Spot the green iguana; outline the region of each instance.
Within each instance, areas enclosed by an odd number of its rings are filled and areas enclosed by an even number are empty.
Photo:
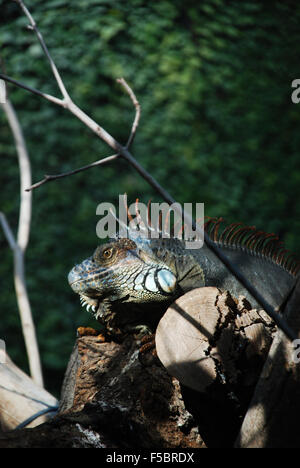
[[[176,238],[146,239],[136,231],[129,234],[129,238],[118,238],[98,247],[92,256],[74,267],[70,272],[68,278],[69,283],[74,292],[80,295],[81,304],[93,309],[95,317],[105,323],[107,331],[116,337],[130,331],[153,329],[168,306],[178,297],[192,289],[204,286],[215,286],[222,290],[228,290],[235,297],[242,295],[248,299],[252,306],[261,308],[256,301],[206,245],[199,249],[187,250],[183,241]],[[279,308],[292,288],[300,268],[300,264],[283,247],[276,236],[236,223],[228,226],[219,233],[221,219],[211,219],[205,224],[205,229],[211,239],[239,269],[272,307]]]

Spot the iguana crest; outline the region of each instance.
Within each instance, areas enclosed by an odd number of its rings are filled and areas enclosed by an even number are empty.
[[[233,223],[224,227],[224,218],[209,218],[205,224],[205,230],[209,235],[210,239],[220,247],[225,247],[240,250],[248,254],[253,255],[272,262],[280,266],[293,276],[297,278],[300,268],[300,261],[289,250],[285,248],[282,242],[276,234],[257,230],[255,226],[246,226],[242,223]]]

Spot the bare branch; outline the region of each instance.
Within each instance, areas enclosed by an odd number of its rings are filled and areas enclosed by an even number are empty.
[[[20,190],[21,196],[19,218],[17,242],[4,214],[0,212],[0,221],[4,232],[14,256],[14,281],[17,301],[28,358],[31,375],[36,384],[43,387],[43,379],[39,351],[31,309],[26,286],[24,260],[24,254],[28,243],[30,231],[32,198],[31,193],[25,193],[25,187],[31,183],[31,173],[30,162],[21,128],[19,122],[12,105],[8,99],[2,106],[8,120],[15,142],[19,162],[20,180]]]
[[[78,173],[100,165],[103,165],[112,161],[120,157],[120,155],[119,154],[115,154],[94,162],[88,165],[82,167],[75,170],[55,175],[45,175],[44,179],[31,186],[30,187],[25,189],[26,191],[30,191],[48,182],[61,178],[73,175]]]
[[[111,147],[121,153],[123,147],[107,132],[85,113],[70,99],[67,101],[60,99],[48,94],[42,92],[20,82],[4,74],[0,74],[0,78],[7,82],[9,82],[32,93],[44,98],[53,103],[69,110],[73,114],[95,133],[100,138],[104,141]]]
[[[135,107],[136,111],[135,118],[132,125],[131,133],[125,147],[128,149],[132,143],[136,133],[137,128],[139,123],[140,117],[141,112],[140,105],[133,91],[127,83],[125,79],[124,78],[120,78],[116,80],[116,81],[121,84],[129,95]]]
[[[49,62],[54,76],[61,92],[66,102],[69,100],[69,96],[55,64],[52,58],[44,41],[43,37],[38,28],[34,20],[29,11],[24,4],[22,0],[13,0],[17,2],[30,22],[30,29],[34,30],[40,43],[43,50]]]
[[[26,187],[31,184],[31,171],[30,162],[22,130],[11,102],[8,99],[5,104],[1,104],[6,114],[8,121],[14,137],[19,162],[20,182],[20,207],[17,242],[23,252],[25,251],[28,244],[30,231],[31,215],[32,198],[31,194],[25,192]]]
[[[13,252],[14,260],[14,280],[16,295],[22,326],[23,333],[29,362],[30,372],[35,383],[41,387],[43,387],[42,373],[38,350],[34,324],[32,319],[32,315],[25,282],[24,263],[24,254],[22,250],[16,242],[11,229],[4,214],[0,212],[0,222],[6,237]]]
[[[2,79],[5,81],[13,84],[34,94],[44,98],[51,102],[60,106],[65,107],[65,104],[63,100],[55,97],[46,93],[44,93],[14,79],[4,74],[0,74],[0,79]]]

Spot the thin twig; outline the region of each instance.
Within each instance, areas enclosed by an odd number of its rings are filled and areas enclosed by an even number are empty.
[[[57,179],[73,175],[78,173],[100,165],[103,165],[112,161],[120,157],[120,155],[119,154],[115,154],[99,160],[87,165],[72,171],[67,172],[55,175],[45,175],[43,180],[40,181],[32,185],[28,188],[24,189],[27,191],[30,191],[44,184]]]
[[[133,122],[131,132],[128,140],[126,144],[125,148],[128,149],[132,143],[134,139],[139,122],[141,113],[141,110],[140,105],[133,91],[124,78],[120,78],[116,80],[116,81],[122,85],[128,94],[136,110],[135,118]]]
[[[35,21],[26,7],[22,0],[13,0],[18,3],[26,16],[29,20],[30,24],[30,29],[34,30],[40,43],[43,50],[49,62],[54,76],[65,101],[69,101],[69,96],[62,79],[52,58],[47,47],[42,35],[39,30],[37,26]]]
[[[66,107],[66,106],[63,100],[55,97],[46,93],[44,93],[23,83],[12,78],[4,74],[0,73],[0,79],[2,79],[5,81],[13,84],[34,94],[44,98],[49,101],[52,102],[57,105],[64,107]]]
[[[82,167],[75,170],[63,173],[56,175],[45,175],[43,179],[35,184],[26,189],[26,191],[30,191],[37,188],[46,183],[57,179],[77,174],[78,173],[100,165],[102,165],[118,158],[122,155],[116,154],[111,156],[110,156],[94,162],[88,165]],[[132,143],[136,133],[137,128],[139,123],[141,112],[140,105],[133,91],[124,78],[120,78],[115,80],[122,85],[130,97],[135,107],[136,111],[134,120],[132,126],[130,135],[125,147],[127,149]]]
[[[16,241],[12,231],[3,212],[0,212],[0,222],[14,257],[14,280],[17,300],[22,326],[23,333],[26,347],[31,375],[36,384],[43,388],[43,382],[41,366],[37,344],[35,329],[32,317],[31,309],[27,292],[24,268],[24,253]]]

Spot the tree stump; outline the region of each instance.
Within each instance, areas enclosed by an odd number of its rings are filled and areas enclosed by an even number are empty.
[[[253,397],[236,442],[236,447],[243,448],[300,448],[300,443],[299,425],[300,407],[300,339],[295,343],[291,343],[281,330],[278,330],[272,344]],[[293,292],[287,303],[285,310],[285,316],[291,328],[300,336],[300,278],[297,283]]]
[[[187,406],[198,422],[201,435],[208,447],[229,447],[233,445],[252,396],[276,329],[272,321],[265,312],[254,309],[244,297],[237,299],[233,298],[228,291],[222,292],[213,286],[193,290],[178,298],[168,309],[160,321],[156,333],[156,344],[158,356],[170,374],[180,381],[184,398]]]
[[[85,336],[77,339],[66,374],[63,388],[59,414],[50,421],[30,430],[26,429],[0,435],[0,447],[92,447],[115,448],[199,448],[205,446],[201,437],[195,420],[185,408],[178,381],[167,373],[156,357],[147,358],[145,365],[139,357],[139,345],[132,336],[128,336],[123,343],[104,342],[96,336]]]

